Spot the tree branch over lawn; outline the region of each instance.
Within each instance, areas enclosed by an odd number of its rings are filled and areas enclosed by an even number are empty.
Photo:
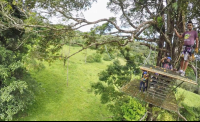
[[[126,46],[129,42],[133,42],[131,39],[127,41],[123,44],[120,44],[118,40],[113,40],[108,42],[104,42],[98,43],[99,42],[93,43],[85,47],[81,47],[83,48],[78,51],[74,53],[67,57],[65,58],[68,59],[74,55],[90,47],[94,45],[102,45],[115,42],[118,43],[119,46]]]

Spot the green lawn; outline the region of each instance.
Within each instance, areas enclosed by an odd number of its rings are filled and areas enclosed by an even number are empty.
[[[185,98],[183,102],[184,103],[191,107],[200,107],[200,95],[198,94],[193,93],[189,91],[179,88],[178,87],[176,96],[183,95]]]
[[[85,58],[83,52],[81,52],[74,56],[69,59],[68,70],[68,76],[67,73],[67,66],[63,67],[63,62],[57,59],[53,64],[49,66],[49,64],[44,62],[46,68],[40,71],[31,71],[32,76],[40,83],[42,87],[42,91],[36,96],[36,100],[34,104],[27,110],[23,113],[19,115],[17,120],[26,121],[99,121],[112,120],[108,117],[111,115],[105,105],[100,103],[100,99],[99,96],[95,96],[92,92],[89,92],[90,87],[90,83],[99,81],[97,74],[101,71],[105,69],[108,64],[113,63],[111,62],[102,61],[101,63],[85,63]],[[70,47],[70,54],[71,54],[81,48],[77,47]],[[96,51],[88,50],[88,55],[93,53]],[[67,52],[68,54],[68,48],[66,45]],[[68,78],[68,87],[67,84],[67,76]]]

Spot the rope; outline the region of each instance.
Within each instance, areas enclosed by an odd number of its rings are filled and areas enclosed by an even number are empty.
[[[150,47],[150,51],[147,57],[144,62],[143,66],[146,64],[149,59],[149,58],[151,55],[152,51],[153,51],[157,50],[156,49],[155,47],[155,50],[153,50],[151,45],[153,44],[151,42]],[[155,61],[154,59],[156,58],[156,53],[154,52],[154,55],[153,63],[154,65]]]
[[[196,60],[196,81],[198,84],[197,77],[197,58],[195,58]]]
[[[150,43],[150,51],[146,59],[146,60],[145,60],[143,65],[145,65],[147,62],[147,59],[148,61],[152,51],[151,45]]]
[[[112,59],[107,49],[107,46],[105,44],[105,48],[108,55],[111,60],[112,60]]]
[[[69,71],[68,67],[69,63],[69,59],[67,59],[67,80],[66,78],[67,82],[67,87],[68,85],[68,76],[69,78],[68,73],[68,69]],[[68,55],[70,55],[70,51],[71,43],[71,39],[69,39],[70,43],[69,44],[69,48]]]
[[[197,70],[198,72],[197,67],[197,59],[198,61],[197,57],[197,55],[195,59],[196,59],[196,81],[198,84],[197,75]],[[197,43],[196,45],[198,46]]]
[[[154,55],[153,64],[156,64],[155,60],[156,58],[156,52],[155,54],[156,50],[156,46],[154,47],[155,51],[154,49]],[[155,39],[155,34],[154,37]]]

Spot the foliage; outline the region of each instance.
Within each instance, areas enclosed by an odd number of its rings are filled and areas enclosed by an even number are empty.
[[[132,75],[134,71],[136,73],[134,74],[139,74],[140,72],[138,65],[139,64],[138,62],[142,60],[142,59],[141,55],[134,54],[129,47],[125,47],[120,50],[122,56],[126,59],[126,63],[125,65],[121,65],[119,60],[115,60],[114,59],[113,64],[109,65],[106,70],[99,73],[99,79],[100,81],[96,83],[93,83],[91,87],[94,92],[97,96],[98,93],[101,97],[101,102],[105,104],[108,103],[108,105],[110,109],[115,115],[113,118],[115,120],[123,120],[124,118],[125,115],[126,117],[126,119],[132,119],[134,118],[130,118],[126,115],[125,114],[127,109],[123,108],[119,108],[123,105],[120,101],[123,99],[121,98],[125,98],[124,94],[119,91],[120,88],[124,85],[132,80]],[[130,104],[132,104],[133,101],[132,100]],[[112,105],[113,102],[116,105]],[[122,109],[126,110],[124,111],[120,110]],[[139,115],[138,114],[137,111],[135,114]],[[125,107],[126,105],[126,104],[124,105]],[[120,113],[115,113],[118,112]]]
[[[162,17],[158,16],[160,17],[157,17],[157,19],[158,27],[161,28],[163,27],[163,22]]]
[[[172,112],[170,112],[166,110],[164,110],[162,109],[157,107],[153,107],[153,111],[152,109],[153,113],[153,117],[154,117],[156,121],[176,121],[177,116],[178,115]]]
[[[193,93],[189,91],[183,90],[185,89],[178,88],[177,90],[176,97],[178,102],[179,108],[180,113],[189,121],[199,121],[199,110],[200,106],[199,102],[200,98],[198,94]]]
[[[159,121],[176,121],[176,120],[173,115],[176,115],[174,114],[173,114],[167,111],[166,111],[159,113],[159,114],[156,120]]]
[[[2,120],[12,120],[13,115],[17,114],[19,111],[23,111],[26,107],[34,102],[34,93],[37,88],[37,84],[26,71],[26,70],[21,61],[19,61],[18,57],[11,51],[4,49],[6,48],[0,47],[0,54],[1,52],[0,61],[1,72],[0,77],[0,107],[0,116]]]
[[[191,107],[183,103],[182,106],[184,107],[180,109],[180,113],[189,121],[199,121],[200,119],[200,113],[199,115],[200,111],[200,107]]]
[[[146,112],[145,107],[143,107],[141,103],[140,104],[138,100],[137,102],[134,98],[130,98],[129,102],[127,103],[123,103],[122,107],[121,105],[122,113],[123,117],[128,121],[136,121],[140,120],[145,113]]]
[[[12,120],[13,116],[19,112],[19,111],[23,111],[27,106],[32,104],[34,99],[33,96],[34,96],[32,92],[29,88],[27,83],[25,81],[21,81],[17,80],[19,81],[13,81],[7,86],[0,89],[0,109],[0,118],[3,120]]]
[[[35,80],[33,80],[29,74],[24,66],[23,61],[24,57],[25,57],[29,50],[29,45],[30,47],[33,43],[31,41],[27,41],[26,44],[24,43],[28,37],[25,32],[25,28],[24,27],[20,27],[20,24],[24,23],[24,20],[27,19],[26,12],[22,11],[21,6],[22,8],[22,4],[19,3],[21,2],[16,3],[16,1],[12,0],[2,0],[4,1],[0,1],[1,7],[4,6],[6,7],[1,8],[0,17],[0,21],[2,22],[0,28],[0,61],[0,119],[3,120],[12,120],[13,116],[19,112],[22,111],[27,108],[27,106],[33,103],[34,101],[34,94],[37,87],[38,86]],[[19,26],[15,26],[18,25],[19,23]]]
[[[133,120],[137,121],[141,119],[144,115],[146,111],[145,107],[143,106],[146,105],[142,102],[134,98],[132,98],[128,96],[124,96],[122,97],[117,101],[113,104],[109,104],[108,107],[109,105],[110,110],[113,114],[112,120],[115,121],[133,121]]]
[[[111,55],[105,54],[103,56],[103,60],[107,61],[111,61],[113,58],[112,59]]]

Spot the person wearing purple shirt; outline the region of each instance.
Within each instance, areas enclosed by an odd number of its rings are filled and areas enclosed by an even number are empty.
[[[189,62],[194,55],[193,52],[194,48],[193,50],[193,47],[196,40],[196,45],[195,52],[198,53],[198,48],[199,44],[198,39],[198,33],[194,30],[193,29],[193,23],[190,21],[188,21],[187,25],[188,31],[185,32],[181,35],[179,34],[175,28],[174,29],[174,30],[176,34],[179,38],[184,38],[184,44],[182,50],[183,48],[181,55],[181,60],[179,74],[180,72],[181,76],[185,76],[185,71],[187,68]]]

